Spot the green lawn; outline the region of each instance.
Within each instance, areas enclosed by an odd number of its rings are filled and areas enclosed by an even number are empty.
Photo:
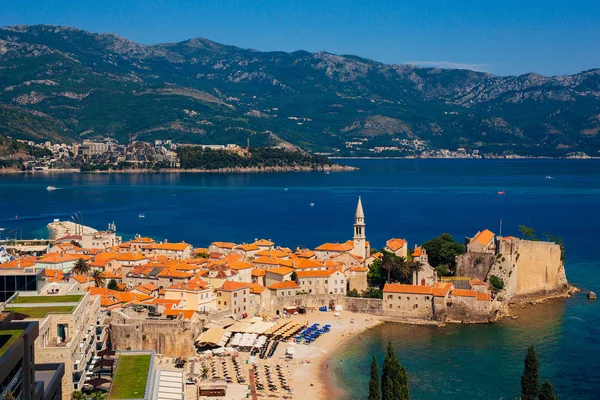
[[[79,302],[83,296],[78,294],[76,295],[71,295],[49,296],[20,296],[11,302],[11,304],[21,304],[44,303],[58,303]]]
[[[5,352],[9,349],[12,344],[19,336],[24,330],[2,330],[0,333],[0,356],[4,355]]]
[[[147,380],[148,380],[148,373],[151,357],[150,355],[122,355],[119,359],[117,369],[113,381],[109,395],[109,399],[125,399],[144,398]]]
[[[74,310],[75,306],[54,306],[50,307],[14,307],[6,308],[5,311],[14,311],[12,312],[23,314],[29,317],[29,318],[40,319],[44,318],[47,314],[52,313],[70,313]]]

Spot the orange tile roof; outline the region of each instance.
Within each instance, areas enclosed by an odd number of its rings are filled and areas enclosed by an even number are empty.
[[[488,293],[477,293],[477,295],[476,297],[478,301],[491,301],[491,295]]]
[[[174,251],[184,251],[188,248],[192,248],[190,247],[192,246],[184,242],[179,242],[181,243],[166,243],[156,244],[151,247],[151,249],[157,250]]]
[[[214,242],[210,244],[212,245],[221,248],[226,248],[233,249],[236,245],[235,243],[229,242]]]
[[[50,253],[41,257],[38,261],[38,263],[49,263],[51,264],[68,262],[75,261],[82,259],[87,260],[91,258],[91,257],[83,255],[62,254],[56,253]]]
[[[90,276],[86,275],[72,275],[71,277],[80,283],[89,283],[94,281]]]
[[[193,291],[202,291],[210,289],[208,283],[196,277],[191,279],[187,282],[182,282],[174,284],[167,288],[168,289],[182,290]]]
[[[52,278],[56,280],[60,281],[64,279],[64,272],[60,270],[57,270],[45,269],[44,272],[46,278]]]
[[[482,231],[477,233],[475,237],[470,241],[470,243],[477,242],[484,246],[488,245],[494,238],[495,234],[488,230],[486,229]]]
[[[309,249],[303,249],[294,253],[297,257],[304,258],[311,258],[315,256],[316,255],[315,252]]]
[[[218,289],[216,290],[223,291],[234,291],[249,288],[249,284],[247,283],[235,282],[229,281],[225,281],[222,286]]]
[[[352,267],[348,270],[355,272],[366,272],[370,270],[366,267],[354,266],[355,267]]]
[[[143,260],[148,258],[140,253],[136,253],[126,252],[124,253],[120,253],[116,258],[116,260],[121,261],[138,261]]]
[[[154,239],[147,237],[138,237],[130,241],[133,243],[154,243],[155,241]]]
[[[287,267],[277,267],[279,268],[275,268],[267,270],[268,273],[273,273],[279,275],[284,275],[291,274],[294,270],[294,269]]]
[[[34,266],[35,264],[34,262],[28,261],[21,259],[14,259],[2,264],[0,264],[0,268],[13,269],[21,269]]]
[[[436,282],[436,283],[433,288],[433,295],[436,297],[445,297],[450,291],[453,287],[453,284],[450,282]]]
[[[265,249],[256,253],[256,256],[261,257],[261,256],[270,257],[285,257],[289,256],[290,253],[282,250],[280,249],[274,249],[268,250],[270,249]]]
[[[298,278],[310,278],[325,277],[329,277],[337,271],[337,270],[333,269],[330,269],[326,270],[316,270],[302,271],[298,271],[297,274]]]
[[[404,284],[390,283],[386,283],[383,290],[384,293],[395,293],[418,294],[433,294],[433,287],[431,286],[410,285]]]
[[[411,255],[413,257],[418,257],[422,256],[422,246],[417,246],[419,247],[416,247]]]
[[[454,296],[463,297],[477,297],[477,293],[475,290],[455,289],[452,292],[453,297]]]
[[[256,268],[252,270],[251,275],[255,277],[259,277],[267,275],[266,274],[266,270],[262,269],[261,269]]]
[[[406,240],[397,238],[391,238],[393,239],[389,239],[386,243],[386,246],[394,252],[400,249],[406,245],[407,244]]]
[[[146,303],[151,304],[156,304],[164,306],[166,308],[171,308],[175,305],[177,305],[182,301],[180,300],[169,299],[159,298],[152,298],[151,300]]]
[[[256,241],[253,244],[257,246],[273,246],[274,244],[274,243],[268,240],[264,239],[260,239]]]
[[[298,284],[296,282],[292,281],[285,281],[283,282],[277,282],[267,287],[270,289],[278,290],[283,289],[295,289],[299,288]]]
[[[135,290],[141,292],[147,295],[151,295],[152,293],[153,292],[158,290],[159,289],[157,286],[150,282],[151,283],[141,284],[137,286],[132,290]]]
[[[178,270],[174,268],[165,268],[156,275],[160,277],[179,278],[189,278],[193,276],[195,276],[191,273],[187,272]]]
[[[252,251],[259,250],[259,248],[257,245],[253,244],[242,244],[244,245],[239,245],[234,248],[236,249],[240,249],[244,251]]]
[[[228,264],[230,268],[237,271],[246,269],[253,268],[253,265],[250,263],[243,261],[234,261],[236,262],[231,262]]]
[[[277,257],[263,256],[261,256],[252,261],[254,265],[255,264],[277,265],[288,266],[288,267],[292,266],[293,262],[292,260],[285,260],[281,258]]]
[[[472,286],[481,285],[486,285],[486,283],[482,281],[478,278],[476,277],[470,281],[470,285]]]
[[[353,242],[347,242],[342,244],[338,243],[325,243],[314,249],[317,251],[325,251],[344,252],[349,251],[353,248],[353,244],[349,244]]]
[[[323,268],[324,267],[323,263],[319,260],[299,259],[295,260],[294,261],[292,267],[297,270],[300,269],[319,268],[319,267]]]
[[[248,284],[250,288],[250,293],[257,294],[262,294],[265,289],[265,287],[259,284],[251,283],[249,284]]]

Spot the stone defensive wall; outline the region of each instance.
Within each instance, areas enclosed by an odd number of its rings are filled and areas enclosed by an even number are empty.
[[[186,357],[193,356],[197,353],[194,344],[195,340],[200,334],[202,330],[202,323],[194,323],[184,320],[151,320],[116,318],[113,315],[110,322],[110,334],[114,350],[128,350],[132,351],[149,350],[154,350],[158,353],[171,357]]]
[[[383,315],[383,299],[368,298],[364,298],[346,297],[345,302],[345,310],[358,313],[362,313],[374,315]]]

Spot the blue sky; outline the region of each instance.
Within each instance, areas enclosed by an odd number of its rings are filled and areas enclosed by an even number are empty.
[[[204,1],[100,0],[0,0],[0,26],[41,23],[73,26],[96,32],[112,32],[144,44],[179,41],[194,37],[203,37],[222,43],[261,50],[293,50],[324,51],[340,54],[353,54],[387,63],[413,63],[432,66],[463,67],[507,75],[535,72],[546,75],[569,74],[600,66],[600,0],[542,1],[514,0],[444,1],[357,1],[353,0],[249,1],[219,0]]]

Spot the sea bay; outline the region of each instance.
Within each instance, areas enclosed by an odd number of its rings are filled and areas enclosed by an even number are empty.
[[[0,226],[23,238],[47,236],[45,225],[55,218],[67,219],[80,210],[85,224],[101,229],[114,220],[118,232],[128,239],[139,234],[172,241],[186,240],[196,246],[205,246],[216,240],[248,242],[260,237],[271,239],[281,246],[315,246],[327,241],[344,241],[351,238],[356,197],[362,196],[366,217],[367,237],[372,247],[381,248],[389,237],[405,237],[411,247],[446,231],[461,239],[487,227],[499,234],[501,219],[504,235],[517,234],[517,225],[523,224],[564,238],[567,251],[566,273],[571,283],[585,290],[600,291],[595,235],[600,221],[600,160],[553,160],[343,160],[347,164],[359,167],[359,171],[332,173],[210,174],[19,174],[0,176]],[[595,370],[600,352],[598,306],[580,294],[574,298],[524,309],[520,318],[491,325],[432,328],[395,325],[384,325],[349,341],[335,351],[335,357],[344,358],[343,368],[333,369],[334,378],[345,389],[347,398],[364,398],[371,354],[377,354],[381,362],[385,342],[392,340],[402,360],[407,365],[414,399],[513,398],[518,395],[520,374],[526,347],[534,343],[539,349],[542,377],[551,379],[562,398],[593,399],[600,390],[600,374]],[[46,191],[48,185],[56,186],[57,190]]]

